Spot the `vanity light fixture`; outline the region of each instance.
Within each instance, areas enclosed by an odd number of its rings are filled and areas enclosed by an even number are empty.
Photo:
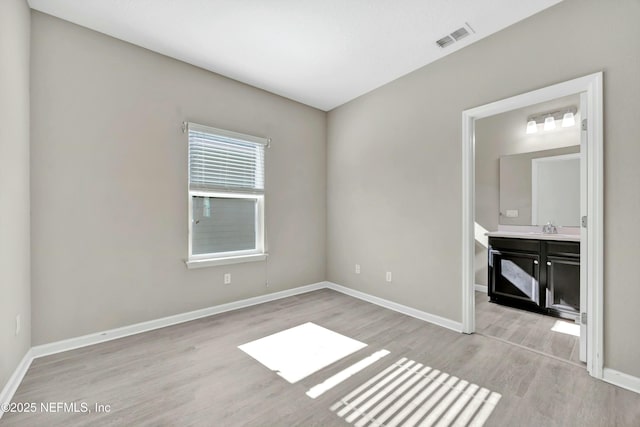
[[[553,116],[549,116],[545,118],[544,125],[544,129],[545,131],[552,130],[556,128],[555,119]]]
[[[563,117],[562,123],[562,127],[570,127],[575,125],[575,120],[574,113],[570,111],[566,113],[565,113]]]
[[[526,134],[533,134],[538,132],[538,125],[543,124],[543,129],[546,131],[552,130],[556,128],[556,120],[558,121],[562,120],[562,127],[570,127],[575,125],[576,123],[575,115],[578,110],[576,106],[572,106],[564,108],[532,115],[527,118]]]

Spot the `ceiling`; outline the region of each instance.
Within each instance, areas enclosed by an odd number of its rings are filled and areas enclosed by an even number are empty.
[[[560,0],[204,0],[29,0],[30,6],[34,9],[294,100],[327,111],[502,29],[555,4]],[[438,47],[435,41],[462,27],[467,22],[475,33],[445,48]]]

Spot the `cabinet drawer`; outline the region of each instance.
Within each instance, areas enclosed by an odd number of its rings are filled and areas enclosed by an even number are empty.
[[[491,248],[498,250],[511,250],[527,252],[540,252],[540,241],[538,240],[523,239],[511,238],[506,238],[490,237],[489,242]]]
[[[552,241],[546,241],[546,249],[547,255],[563,256],[574,257],[580,257],[580,242]]]

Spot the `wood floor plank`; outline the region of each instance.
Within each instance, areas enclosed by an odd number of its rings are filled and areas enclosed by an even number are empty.
[[[520,348],[479,334],[464,335],[328,290],[314,292],[189,322],[34,360],[14,398],[14,402],[79,402],[111,404],[111,412],[99,414],[51,413],[7,413],[0,421],[0,426],[266,426],[341,426],[351,425],[329,408],[339,400],[403,357],[477,386],[502,395],[486,423],[487,426],[640,426],[640,396],[589,377],[584,368]],[[292,384],[241,351],[237,346],[307,322],[311,322],[367,344],[364,348]],[[312,387],[381,349],[389,350],[390,354],[350,377],[314,400],[304,394]],[[479,310],[478,323],[486,322],[486,330],[507,334],[520,343],[526,343],[541,333],[520,333],[492,323],[504,320],[528,324],[511,311],[503,316]],[[577,350],[562,339],[549,338],[543,343],[551,352],[575,354]],[[454,397],[443,390],[439,410],[452,420],[457,415],[449,413]],[[372,405],[380,415],[397,402],[411,401],[395,395],[387,402],[381,400]],[[408,417],[421,415],[419,408],[403,406]],[[400,381],[397,389],[406,390],[410,386]],[[422,416],[436,418],[438,413]],[[539,331],[548,326],[538,324]]]
[[[475,295],[476,309],[476,332],[494,337],[579,364],[579,337],[553,331],[552,328],[556,322],[571,322],[540,314],[518,309],[489,302],[486,293],[476,291]]]

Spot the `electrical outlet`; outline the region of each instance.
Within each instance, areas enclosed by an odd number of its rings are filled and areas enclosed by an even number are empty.
[[[355,264],[355,272],[356,274],[360,274],[361,271],[360,266],[359,264]]]
[[[17,315],[16,316],[15,333],[16,336],[19,335],[21,327],[21,319],[19,314]]]
[[[392,273],[390,272],[386,272],[386,280],[387,282],[391,282],[392,280]]]
[[[270,285],[268,281],[265,282],[265,287],[268,288],[269,288]]]
[[[225,273],[224,276],[224,284],[230,284],[231,282],[231,274],[229,273]]]

